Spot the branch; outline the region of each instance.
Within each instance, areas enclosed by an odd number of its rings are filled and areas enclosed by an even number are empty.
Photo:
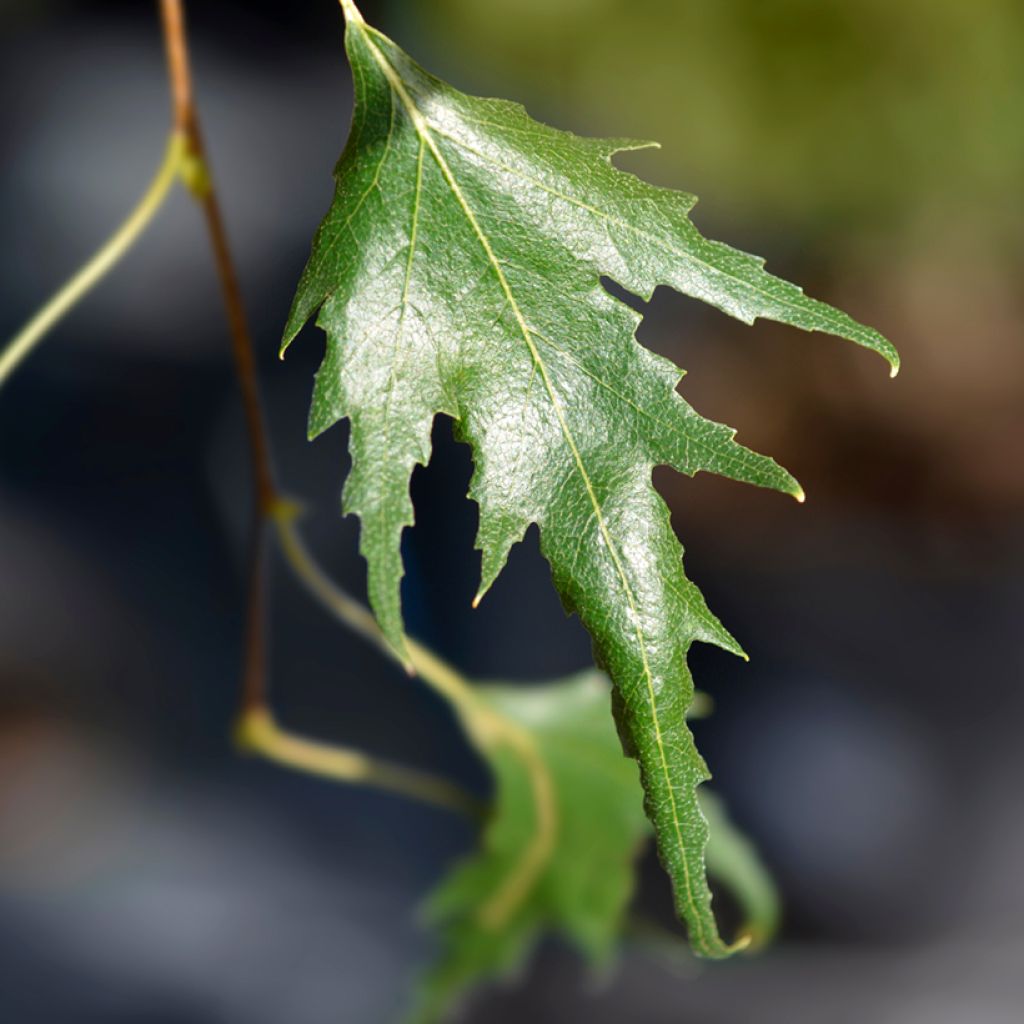
[[[161,0],[160,6],[166,49],[175,130],[185,135],[188,155],[193,164],[190,171],[189,183],[203,212],[214,256],[230,328],[233,354],[244,407],[259,512],[261,516],[278,500],[251,338],[240,288],[213,180],[209,172],[192,83],[182,0]]]
[[[182,0],[161,0],[160,9],[165,43],[175,132],[183,134],[191,167],[188,182],[202,210],[212,248],[228,320],[234,360],[245,416],[255,493],[251,566],[248,598],[242,692],[243,713],[267,707],[266,635],[267,546],[266,511],[278,501],[252,343],[243,301],[213,179],[210,174],[194,96]]]

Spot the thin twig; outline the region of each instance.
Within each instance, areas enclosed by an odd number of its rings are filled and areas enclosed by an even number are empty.
[[[254,350],[238,279],[216,191],[211,177],[194,97],[182,0],[160,0],[171,91],[174,126],[186,137],[189,156],[195,163],[190,184],[202,209],[210,238],[230,328],[233,355],[242,396],[250,445],[252,468],[260,511],[265,513],[278,499],[254,356]]]
[[[252,547],[242,690],[243,713],[266,707],[268,694],[266,664],[267,514],[278,500],[252,342],[239,283],[215,187],[210,173],[194,95],[182,0],[159,0],[165,42],[175,130],[184,135],[192,171],[187,180],[201,208],[208,231],[229,324],[233,356],[245,415],[255,493]]]
[[[196,131],[196,114],[183,6],[181,2],[168,2],[161,0],[160,9],[171,93],[173,122],[176,130],[187,136],[193,135]]]
[[[229,321],[236,371],[243,398],[257,498],[257,537],[253,567],[243,704],[244,711],[267,706],[264,661],[264,581],[266,564],[263,537],[268,519],[274,521],[285,556],[305,583],[344,623],[394,656],[370,613],[330,581],[305,550],[295,525],[295,506],[281,497],[275,483],[251,338],[237,276],[203,143],[192,83],[182,0],[160,0],[172,97],[174,124],[186,136],[189,155],[195,162],[196,195],[205,215]],[[409,641],[410,655],[419,674],[463,712],[479,705],[468,682],[458,672],[424,647]]]

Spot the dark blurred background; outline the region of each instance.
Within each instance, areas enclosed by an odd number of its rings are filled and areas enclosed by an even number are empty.
[[[881,329],[901,348],[904,370],[892,383],[880,359],[833,340],[763,323],[751,329],[662,289],[651,304],[640,338],[687,368],[685,397],[791,468],[809,493],[806,506],[713,478],[655,474],[686,546],[688,571],[754,659],[748,666],[708,648],[694,651],[694,673],[718,705],[697,736],[736,818],[756,839],[782,888],[787,917],[781,943],[766,955],[709,967],[630,944],[618,971],[597,986],[565,949],[548,944],[518,984],[480,995],[466,1021],[818,1024],[1009,1024],[1024,1019],[1024,810],[1022,774],[1024,555],[1024,203],[1024,6],[1012,0],[457,0],[365,1],[363,13],[460,88],[524,100],[534,115],[580,132],[658,138],[665,148],[628,157],[629,169],[702,196],[695,218],[707,233],[768,257],[769,268]],[[178,193],[127,260],[59,329],[0,396],[0,1020],[14,1024],[374,1024],[391,1020],[432,941],[414,921],[421,896],[474,838],[466,823],[396,798],[321,783],[238,757],[228,743],[237,688],[249,494],[245,440],[211,260],[197,211]],[[309,328],[282,366],[277,341],[348,128],[351,94],[335,3],[207,2],[190,4],[195,70],[209,144],[253,322],[281,477],[308,504],[307,537],[331,571],[358,594],[365,583],[355,524],[337,515],[347,447],[344,426],[308,446],[304,420],[321,337]],[[99,244],[139,195],[162,154],[168,110],[160,36],[152,3],[6,0],[1,10],[0,335],[7,336]],[[468,456],[439,421],[434,462],[413,479],[419,522],[407,539],[409,629],[478,677],[544,679],[587,665],[590,647],[577,622],[563,617],[532,531],[478,613],[469,612],[477,574]],[[274,702],[285,725],[432,769],[484,791],[488,780],[444,707],[420,686],[327,618],[277,567],[273,611]],[[648,859],[636,911],[666,921],[667,883]]]

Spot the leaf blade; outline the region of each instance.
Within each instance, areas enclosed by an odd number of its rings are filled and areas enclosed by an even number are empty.
[[[718,934],[703,865],[708,833],[695,790],[709,776],[684,720],[694,692],[685,657],[695,639],[743,654],[683,572],[681,550],[650,479],[654,465],[667,464],[685,473],[712,472],[803,497],[796,481],[772,461],[737,445],[732,430],[699,417],[675,391],[681,371],[635,342],[639,315],[602,288],[602,275],[643,297],[664,283],[750,323],[760,315],[842,335],[898,363],[892,346],[877,333],[765,272],[762,261],[700,236],[688,218],[694,197],[657,188],[612,167],[611,157],[629,143],[584,139],[540,125],[514,104],[465,96],[427,73],[384,36],[360,21],[350,21],[345,38],[356,83],[357,109],[352,136],[339,164],[335,201],[318,235],[286,329],[285,345],[319,304],[318,322],[328,334],[328,356],[318,378],[311,423],[320,431],[346,415],[352,422],[353,467],[344,505],[363,521],[361,548],[370,566],[370,599],[391,645],[403,651],[400,595],[402,530],[412,521],[408,474],[429,458],[429,428],[437,412],[454,417],[458,436],[473,447],[475,469],[469,492],[480,507],[481,597],[529,526],[535,522],[563,604],[579,614],[620,694],[621,723],[640,765],[649,816],[695,951],[714,958],[733,952]],[[400,219],[412,203],[411,228]]]

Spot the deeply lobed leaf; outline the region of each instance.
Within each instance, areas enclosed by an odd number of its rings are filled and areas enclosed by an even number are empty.
[[[327,335],[327,353],[317,378],[310,423],[312,437],[348,416],[353,463],[343,506],[360,517],[371,604],[390,643],[404,653],[400,595],[402,530],[414,521],[408,482],[414,466],[429,461],[431,425],[439,412],[454,418],[458,435],[472,446],[475,469],[470,491],[480,508],[481,597],[498,575],[512,546],[534,522],[564,605],[580,615],[617,689],[620,731],[639,763],[649,817],[694,949],[705,956],[725,956],[731,949],[719,936],[703,867],[707,830],[695,789],[709,775],[684,721],[694,691],[685,656],[696,639],[742,653],[683,572],[682,551],[650,479],[654,465],[665,464],[691,475],[702,470],[801,496],[797,482],[776,463],[737,444],[731,429],[700,417],[675,390],[681,371],[635,342],[640,316],[601,287],[603,275],[645,299],[663,283],[747,322],[764,317],[849,338],[898,364],[895,350],[881,335],[765,272],[761,260],[700,236],[688,218],[695,198],[650,185],[613,167],[610,157],[639,143],[581,138],[539,124],[515,103],[467,96],[428,74],[386,37],[351,15],[345,37],[357,95],[351,136],[337,167],[334,201],[316,236],[285,332],[285,348],[313,312]]]

